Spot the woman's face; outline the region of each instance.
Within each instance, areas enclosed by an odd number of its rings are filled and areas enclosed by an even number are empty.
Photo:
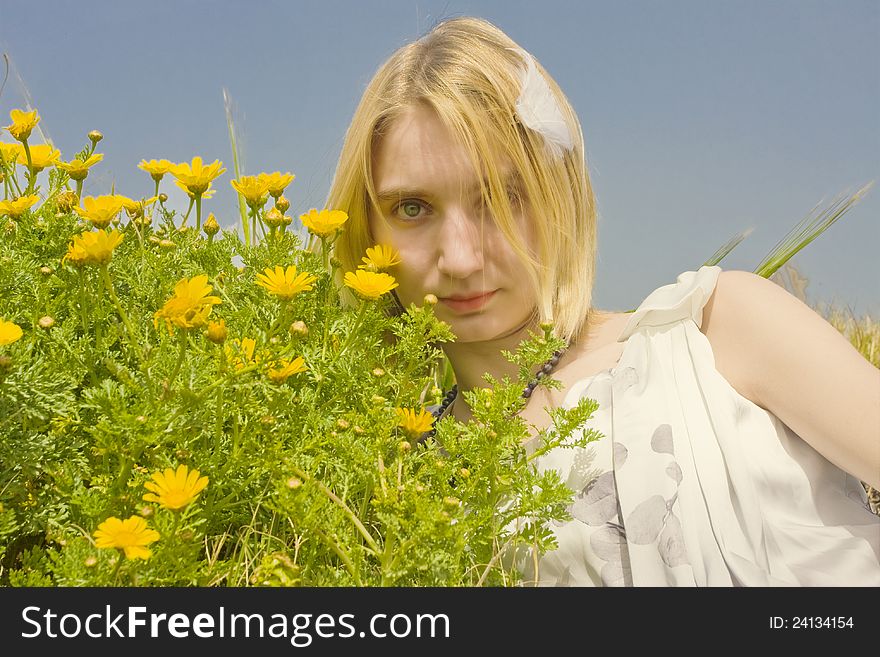
[[[537,303],[527,274],[509,243],[496,226],[482,199],[479,178],[463,148],[458,145],[433,111],[425,106],[415,106],[406,111],[379,140],[373,158],[374,185],[379,197],[380,213],[372,212],[369,220],[371,234],[376,243],[392,245],[400,254],[401,263],[391,270],[399,284],[396,292],[405,308],[413,302],[420,306],[426,293],[435,294],[440,301],[434,308],[436,316],[450,324],[458,343],[485,341],[507,336],[522,328],[532,317]],[[527,218],[519,201],[511,203],[516,223],[530,244]],[[515,181],[510,179],[508,189],[515,199],[520,197]]]

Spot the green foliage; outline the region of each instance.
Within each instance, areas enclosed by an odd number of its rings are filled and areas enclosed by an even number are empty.
[[[507,357],[520,366],[518,380],[487,381],[489,388],[464,393],[476,416],[466,425],[445,417],[432,438],[411,440],[399,424],[398,408],[419,410],[438,401],[436,386],[444,358],[439,346],[456,338],[427,304],[393,316],[387,295],[353,310],[342,305],[334,281],[340,277],[327,253],[305,250],[296,234],[273,228],[262,241],[246,245],[232,232],[205,238],[160,203],[148,208],[146,220],[120,219],[110,227],[124,234],[107,267],[61,263],[74,236],[93,229],[76,214],[60,211],[55,197],[72,183],[62,174],[51,173],[45,201],[15,219],[0,216],[0,319],[22,327],[23,337],[0,350],[0,585],[115,586],[514,585],[520,578],[510,556],[522,549],[541,552],[554,547],[548,523],[566,518],[572,492],[554,472],[537,472],[534,456],[556,446],[574,447],[599,436],[578,429],[596,407],[587,400],[570,411],[554,411],[555,427],[530,440],[526,424],[516,415],[530,371],[563,344],[549,334],[533,336]],[[207,340],[204,326],[172,333],[154,315],[172,295],[178,281],[203,274],[220,302],[207,319],[224,319],[229,335],[222,345]],[[95,531],[105,519],[139,517],[159,534],[148,559],[125,558],[121,550],[95,547]],[[150,476],[183,464],[210,479],[197,498],[177,511],[143,499]],[[316,276],[313,288],[283,302],[255,283],[257,274],[280,265]],[[280,381],[268,373],[299,357],[308,369]],[[253,339],[253,354],[243,347]]]

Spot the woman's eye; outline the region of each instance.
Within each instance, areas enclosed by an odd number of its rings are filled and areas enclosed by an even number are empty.
[[[405,220],[418,218],[422,213],[426,211],[426,207],[421,201],[409,200],[401,202],[392,212],[400,218]]]

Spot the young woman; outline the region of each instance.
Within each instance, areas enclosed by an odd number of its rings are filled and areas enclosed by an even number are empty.
[[[754,274],[708,267],[682,273],[676,283],[657,288],[633,314],[599,310],[591,305],[596,253],[596,212],[578,119],[561,90],[532,57],[492,24],[476,19],[451,19],[392,55],[367,87],[347,134],[327,206],[349,212],[349,227],[335,245],[344,269],[355,270],[366,247],[389,243],[399,252],[401,263],[393,268],[401,307],[435,294],[437,316],[450,324],[458,340],[444,346],[460,391],[484,385],[483,374],[516,377],[516,368],[503,357],[547,321],[569,346],[542,369],[564,384],[559,391],[541,387],[523,392],[529,399],[522,415],[537,431],[551,422],[545,408],[574,406],[583,395],[597,400],[600,409],[587,424],[605,435],[586,449],[559,449],[541,458],[539,468],[557,468],[576,493],[569,522],[554,528],[559,545],[534,568],[528,558],[520,562],[529,580],[552,585],[880,585],[880,519],[870,512],[860,480],[880,487],[880,374],[829,324],[782,288]],[[455,394],[443,410],[464,421],[472,415],[463,398]]]

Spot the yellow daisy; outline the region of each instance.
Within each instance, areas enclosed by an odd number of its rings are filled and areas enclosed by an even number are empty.
[[[169,172],[174,165],[171,161],[164,159],[157,160],[153,159],[148,161],[143,159],[138,165],[138,168],[150,174],[151,178],[156,182],[160,182],[165,174]]]
[[[279,385],[284,383],[291,375],[303,372],[308,369],[305,365],[305,360],[301,357],[296,357],[293,361],[283,360],[279,363],[280,367],[268,370],[267,375],[272,382]]]
[[[106,228],[119,213],[127,202],[134,203],[131,199],[117,195],[105,195],[96,197],[87,196],[82,199],[82,205],[85,207],[75,207],[74,210],[82,217],[98,228]]]
[[[61,161],[56,162],[56,167],[67,172],[70,178],[75,181],[83,180],[87,177],[90,167],[103,160],[103,154],[93,154],[84,160],[74,159],[68,163]]]
[[[151,550],[145,546],[160,539],[159,532],[148,528],[146,520],[139,516],[132,516],[126,520],[122,520],[116,517],[111,517],[100,524],[94,534],[96,547],[122,549],[127,559],[148,559],[151,555]]]
[[[12,124],[5,127],[16,140],[23,142],[27,140],[30,136],[32,131],[41,120],[36,110],[28,112],[16,109],[12,109],[10,113]]]
[[[213,180],[226,171],[221,162],[217,160],[210,164],[204,165],[201,157],[195,156],[191,163],[182,163],[173,165],[169,172],[192,194],[196,196],[204,194]]]
[[[10,345],[22,337],[23,333],[22,329],[16,324],[4,320],[0,320],[0,346]]]
[[[16,219],[40,200],[38,195],[26,195],[13,200],[8,200],[0,201],[0,216],[7,216]]]
[[[55,165],[60,157],[60,152],[49,145],[41,144],[29,147],[31,158],[31,167],[36,173],[48,167]],[[27,159],[26,154],[22,148],[19,155],[19,163],[23,166],[27,166]]]
[[[375,300],[399,286],[392,275],[384,273],[379,273],[359,269],[354,272],[347,272],[344,277],[344,284],[355,291],[360,297],[370,300]]]
[[[338,210],[320,210],[312,209],[307,213],[300,215],[300,218],[308,230],[312,233],[322,237],[326,237],[332,234],[338,229],[348,220],[348,216],[346,212]]]
[[[186,330],[204,327],[213,306],[223,302],[218,296],[209,296],[213,289],[207,282],[208,275],[198,275],[190,279],[182,279],[175,285],[174,294],[154,316],[154,325],[157,329],[159,319],[164,319],[169,334],[173,333],[173,327]]]
[[[312,285],[318,278],[305,272],[298,274],[295,266],[291,265],[285,269],[278,265],[274,269],[266,268],[262,274],[257,274],[257,284],[263,287],[282,300],[288,301],[301,292],[313,289]]]
[[[123,241],[123,234],[114,229],[109,233],[103,230],[88,232],[74,236],[67,253],[61,263],[69,261],[76,266],[87,264],[105,265],[111,260],[113,251]]]
[[[400,263],[399,254],[392,246],[380,244],[366,249],[366,257],[361,258],[364,264],[359,266],[360,269],[366,269],[370,271],[382,271]]]
[[[295,176],[289,172],[282,174],[279,172],[270,173],[260,173],[258,177],[266,186],[270,195],[276,199],[283,194],[284,189],[295,179]]]
[[[23,153],[23,149],[21,145],[17,143],[10,143],[0,142],[0,165],[11,165],[18,161],[20,153]]]
[[[151,474],[152,481],[145,482],[144,487],[153,492],[142,495],[145,501],[155,502],[166,508],[174,511],[182,509],[197,499],[199,493],[208,485],[209,479],[205,476],[199,476],[200,472],[195,469],[190,471],[186,465],[182,464],[175,471],[168,467],[163,471]]]
[[[410,439],[414,440],[419,438],[423,434],[432,428],[434,420],[434,416],[423,408],[417,412],[412,409],[398,407],[395,410],[399,419],[398,425]]]
[[[268,198],[269,193],[265,182],[259,176],[243,176],[239,179],[234,179],[230,181],[231,186],[244,197],[247,204],[250,208],[254,210],[262,208]]]

